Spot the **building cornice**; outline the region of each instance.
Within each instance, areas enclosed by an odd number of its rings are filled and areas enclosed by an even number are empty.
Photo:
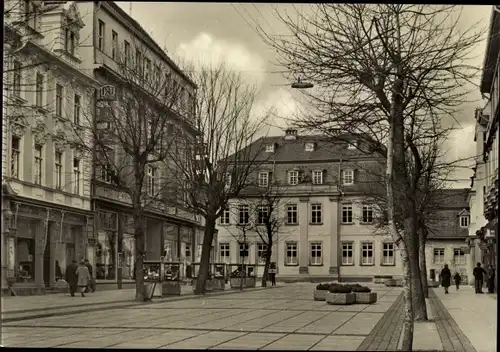
[[[497,65],[498,58],[498,54],[500,50],[500,14],[492,8],[492,13],[490,21],[490,25],[486,48],[485,56],[483,64],[483,71],[481,80],[480,85],[480,92],[484,94],[486,93],[490,93],[493,79]]]

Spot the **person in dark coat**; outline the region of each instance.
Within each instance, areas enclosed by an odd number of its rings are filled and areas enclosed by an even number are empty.
[[[58,261],[57,259],[55,262],[55,276],[56,282],[61,279],[63,278],[62,271]]]
[[[77,289],[78,279],[77,273],[78,266],[76,260],[73,260],[72,263],[67,266],[65,274],[65,278],[69,285],[70,292],[71,296],[75,296],[75,293]]]
[[[441,280],[441,284],[444,288],[445,292],[445,294],[449,294],[448,289],[451,283],[451,272],[449,269],[447,264],[445,264],[443,269],[442,269],[440,274]]]
[[[86,289],[85,292],[86,293],[90,291],[93,292],[95,292],[95,286],[94,281],[92,276],[92,272],[93,268],[88,259],[85,259],[84,263],[85,265],[88,269],[90,276],[89,284]]]
[[[457,271],[454,276],[455,286],[456,284],[456,290],[458,290],[461,282],[461,277],[459,273]]]
[[[475,279],[475,293],[478,294],[483,294],[482,287],[484,279],[484,274],[486,274],[486,273],[485,269],[481,267],[481,263],[478,262],[476,266],[473,270],[473,275]]]
[[[488,293],[494,293],[495,287],[495,270],[493,266],[491,265],[490,264],[488,271],[488,277],[487,281]]]

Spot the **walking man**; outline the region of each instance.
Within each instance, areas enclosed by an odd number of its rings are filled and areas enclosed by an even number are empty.
[[[92,269],[93,269],[88,259],[85,259],[84,263],[85,265],[88,269],[90,276],[89,284],[86,289],[85,291],[86,293],[90,291],[93,292],[95,292],[95,285],[92,274]]]
[[[73,260],[72,263],[67,266],[65,274],[65,278],[68,283],[71,296],[75,297],[74,296],[77,289],[78,279],[77,273],[78,266],[76,260]]]
[[[482,288],[483,282],[483,278],[486,273],[485,269],[481,267],[481,263],[478,262],[476,267],[473,270],[473,275],[475,279],[475,293],[477,294],[481,294],[483,293]]]
[[[445,292],[445,294],[449,294],[448,289],[450,285],[451,281],[451,272],[449,269],[447,264],[445,264],[443,269],[442,269],[440,274],[441,280],[441,284],[444,288]]]
[[[491,265],[490,264],[488,271],[488,277],[487,281],[488,293],[494,293],[495,287],[495,270],[493,266]]]

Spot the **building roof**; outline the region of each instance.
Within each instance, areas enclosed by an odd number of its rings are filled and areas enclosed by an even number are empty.
[[[428,225],[429,229],[428,239],[465,239],[468,235],[468,228],[462,228],[459,223],[461,215],[469,215],[469,209],[468,196],[471,189],[467,188],[465,189],[444,189],[437,191],[434,197],[435,205],[432,207],[438,210],[433,212],[432,219],[430,220]]]
[[[493,8],[491,17],[490,22],[489,34],[488,35],[485,56],[483,66],[483,71],[481,80],[480,85],[480,92],[484,94],[485,93],[490,93],[491,88],[497,61],[500,49],[500,13]]]

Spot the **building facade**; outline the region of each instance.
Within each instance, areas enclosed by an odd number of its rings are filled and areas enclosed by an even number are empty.
[[[483,68],[483,73],[480,85],[480,93],[488,99],[485,108],[476,110],[476,134],[475,139],[477,146],[477,159],[472,180],[476,195],[471,200],[471,210],[477,217],[479,221],[470,227],[468,242],[475,261],[480,262],[487,266],[497,267],[498,254],[498,176],[499,154],[500,75],[500,9],[494,5],[492,12]]]
[[[333,143],[320,136],[300,136],[296,129],[289,128],[283,137],[267,137],[263,142],[265,146],[260,152],[258,170],[250,176],[250,181],[256,189],[279,187],[280,199],[274,216],[279,219],[279,225],[273,236],[273,241],[271,262],[276,262],[279,277],[294,276],[338,277],[343,280],[368,280],[378,276],[402,276],[402,267],[399,252],[389,235],[378,231],[374,220],[379,216],[372,200],[366,197],[366,188],[377,176],[369,172],[381,165],[376,156],[367,152],[366,146],[350,137],[345,137],[345,141]],[[255,203],[261,201],[254,191],[248,191],[237,199],[231,200],[228,209],[219,220],[218,227],[217,262],[232,264],[246,263],[257,265],[257,275],[262,275],[267,241],[263,241],[256,230],[244,231],[253,218],[259,221],[259,207]],[[246,234],[242,242],[242,231]],[[255,142],[261,146],[262,140]]]
[[[175,106],[175,114],[166,113],[166,119],[176,115],[177,126],[181,125],[189,133],[194,133],[192,125],[193,116],[191,111],[184,107],[191,104],[196,86],[167,55],[141,26],[112,1],[94,2],[78,2],[79,11],[88,15],[84,17],[85,31],[81,34],[82,42],[82,63],[86,71],[91,72],[101,87],[110,85],[115,87],[119,85],[123,89],[116,94],[131,94],[130,84],[141,84],[153,103],[158,92],[153,93],[151,87],[143,82],[152,82],[161,75],[166,80],[172,80],[182,93],[181,100],[186,101],[187,105]],[[102,166],[96,166],[92,177],[93,193],[93,209],[95,217],[95,231],[89,241],[89,246],[94,250],[88,253],[90,262],[94,264],[97,281],[134,281],[135,245],[133,219],[130,199],[127,194],[113,183],[109,174]],[[152,201],[147,209],[146,224],[146,260],[156,260],[179,261],[187,264],[197,261],[203,226],[201,218],[180,207],[169,207],[160,202]],[[149,187],[158,189],[162,188],[160,175],[167,175],[166,170],[160,165],[154,165],[147,169],[146,181]],[[131,67],[141,74],[140,81],[125,75],[122,66]],[[120,145],[110,145],[116,154],[120,154]]]
[[[78,146],[76,132],[69,123],[78,120],[83,109],[92,103],[92,92],[98,83],[82,70],[79,49],[75,42],[85,25],[77,8],[73,2],[50,4],[35,1],[19,2],[15,1],[4,4],[10,11],[4,27],[8,39],[3,47],[6,52],[6,72],[4,79],[7,89],[4,101],[3,125],[6,129],[4,137],[4,161],[2,179],[2,278],[12,282],[17,294],[42,293],[47,288],[55,285],[58,265],[63,271],[67,264],[86,255],[88,234],[92,233],[93,215],[91,211],[90,184],[91,164],[89,156]],[[79,136],[86,140],[85,130],[83,125]],[[76,37],[66,36],[70,30]]]

